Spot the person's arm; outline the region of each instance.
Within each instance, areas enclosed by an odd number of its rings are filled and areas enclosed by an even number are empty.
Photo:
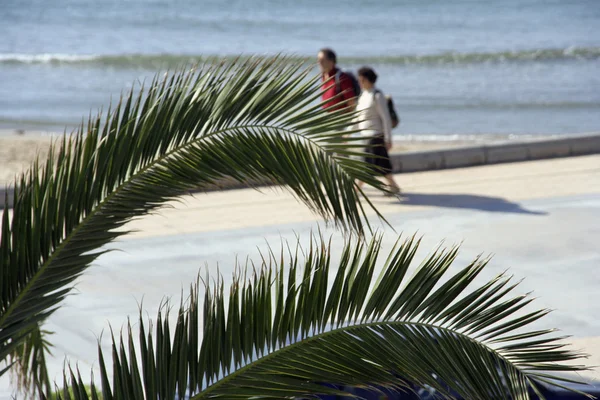
[[[374,98],[376,105],[378,114],[380,117],[382,122],[383,128],[384,137],[387,150],[391,149],[392,145],[392,126],[391,119],[387,105],[387,101],[384,95],[380,92],[375,92]]]
[[[363,113],[358,111],[357,106],[358,108],[359,98],[360,97],[356,97],[355,100],[355,107],[350,110],[355,112],[353,119],[353,124],[349,130],[359,130],[360,126],[360,124],[363,120]]]

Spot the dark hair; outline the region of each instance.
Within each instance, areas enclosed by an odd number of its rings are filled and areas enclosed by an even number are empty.
[[[363,77],[367,79],[370,83],[374,84],[375,83],[377,79],[377,75],[373,69],[369,67],[363,67],[358,70],[358,75]]]
[[[330,48],[322,48],[319,52],[324,54],[325,58],[330,61],[332,61],[335,63],[337,63],[337,57],[335,52]]]

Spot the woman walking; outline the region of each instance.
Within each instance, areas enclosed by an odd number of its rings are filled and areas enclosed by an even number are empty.
[[[365,159],[373,168],[373,173],[384,177],[389,186],[390,195],[400,195],[400,189],[393,177],[392,172],[392,166],[390,161],[388,152],[392,146],[392,123],[388,108],[386,99],[383,93],[374,86],[377,79],[377,75],[374,70],[368,67],[364,67],[358,70],[358,80],[362,91],[357,104],[357,115],[358,127],[368,139],[368,145],[365,151],[369,154]],[[363,182],[359,182],[359,186],[362,186]]]

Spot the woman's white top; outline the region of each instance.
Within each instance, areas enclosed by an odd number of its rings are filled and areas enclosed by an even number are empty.
[[[391,119],[387,105],[387,101],[383,93],[375,88],[368,90],[363,90],[358,99],[357,106],[357,115],[356,120],[358,129],[362,130],[362,135],[366,136],[370,136],[377,133],[383,133],[386,143],[391,143],[392,137],[392,126]]]

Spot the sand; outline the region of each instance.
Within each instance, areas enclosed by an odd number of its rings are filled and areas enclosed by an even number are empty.
[[[13,182],[16,176],[29,168],[32,162],[38,157],[44,161],[47,157],[48,149],[52,140],[52,136],[42,136],[38,135],[24,136],[26,135],[18,136],[4,136],[0,137],[0,185],[3,186]]]
[[[27,170],[36,157],[40,157],[41,161],[47,159],[48,148],[52,142],[61,136],[58,134],[49,134],[45,132],[27,132],[20,134],[12,130],[0,130],[0,188],[13,183],[16,176]],[[400,152],[430,150],[451,147],[470,145],[473,142],[461,141],[402,141],[395,143],[392,152]]]

